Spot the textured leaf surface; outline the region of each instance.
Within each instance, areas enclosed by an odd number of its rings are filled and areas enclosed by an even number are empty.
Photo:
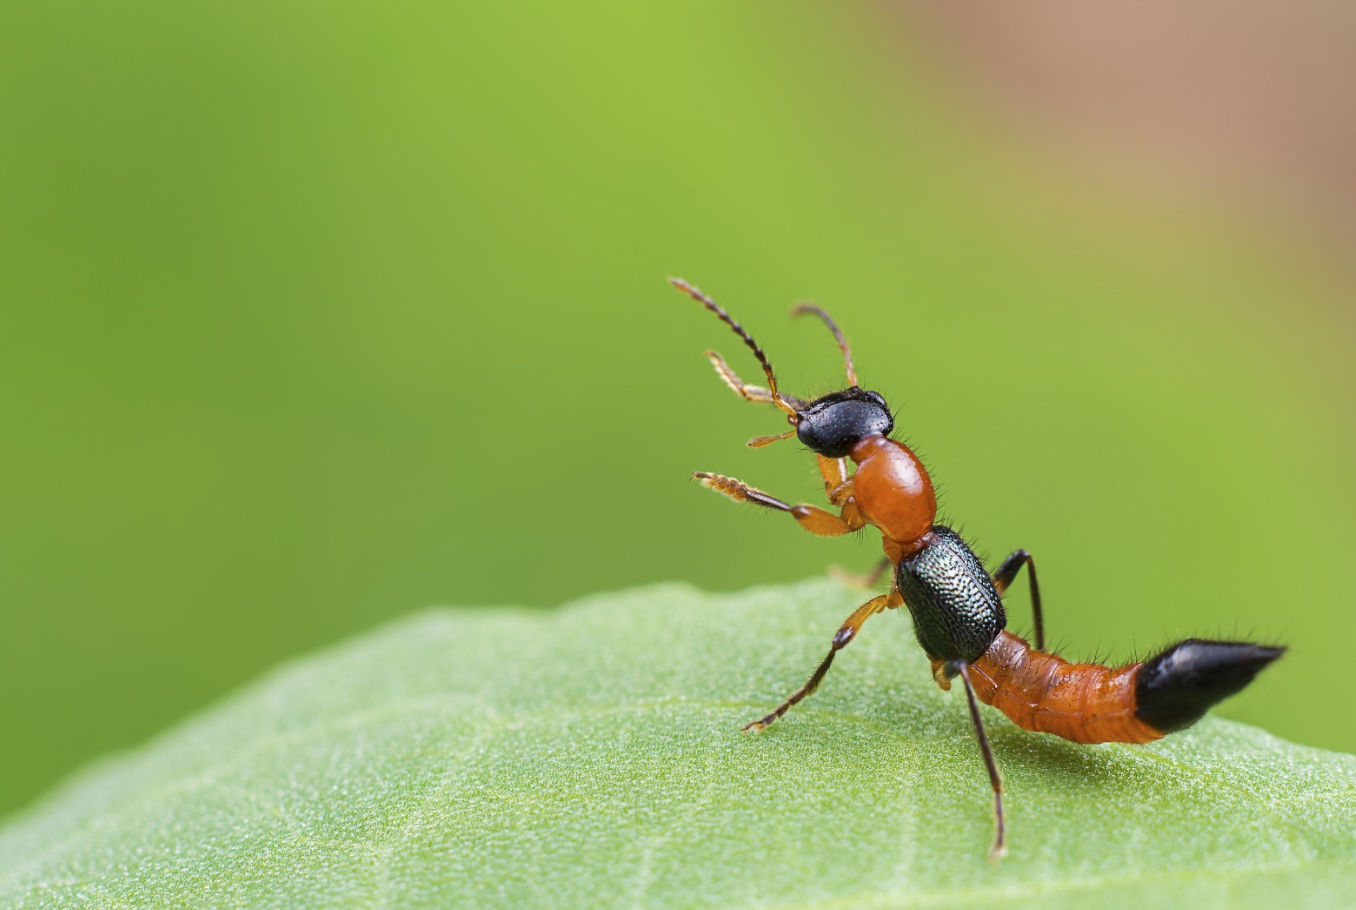
[[[959,691],[937,691],[902,612],[875,619],[842,656],[822,691],[761,737],[745,737],[738,725],[766,710],[800,682],[858,596],[826,581],[722,597],[670,585],[599,598],[554,612],[448,610],[426,613],[322,654],[294,662],[138,751],[97,765],[0,831],[0,907],[880,907],[1210,907],[1352,907],[1356,878],[1356,758],[1290,745],[1253,728],[1214,719],[1150,747],[1083,747],[1017,730],[995,712],[985,713],[1009,793],[1011,853],[997,866],[984,859],[991,834],[990,795]]]

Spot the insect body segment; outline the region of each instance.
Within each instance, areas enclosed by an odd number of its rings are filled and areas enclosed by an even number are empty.
[[[929,542],[937,511],[937,502],[933,483],[918,457],[904,444],[883,436],[866,436],[853,447],[851,455],[858,468],[852,479],[854,494],[862,509],[882,532],[885,554],[896,564],[905,553],[914,552]]]
[[[1021,728],[1054,735],[1076,742],[1088,744],[1112,742],[1145,743],[1160,739],[1165,734],[1137,716],[1134,683],[1142,665],[1134,664],[1117,669],[1095,664],[1072,664],[1060,657],[1033,649],[1022,639],[1003,631],[983,656],[970,667],[978,699],[1000,710]]]
[[[1136,694],[1137,716],[1164,733],[1174,732],[1193,725],[1215,704],[1240,691],[1267,665],[1282,655],[1285,649],[1248,643],[1225,642],[1190,639],[1169,648],[1143,665],[1136,676]]]
[[[1245,687],[1263,667],[1282,654],[1284,649],[1245,643],[1190,640],[1175,645],[1148,661],[1114,668],[1088,663],[1072,664],[1056,655],[1031,648],[1026,641],[1004,631],[970,668],[979,699],[1003,712],[1020,727],[1087,744],[1112,742],[1147,743],[1194,724],[1215,704]]]
[[[956,660],[974,663],[986,653],[1006,624],[1006,615],[999,595],[979,560],[954,530],[936,525],[931,532],[931,543],[897,564],[896,586],[911,614],[917,639],[930,658],[943,663]]]
[[[1147,743],[1194,723],[1213,705],[1242,689],[1284,649],[1241,643],[1189,640],[1173,646],[1148,661],[1115,668],[1094,664],[1074,664],[1044,650],[1044,623],[1034,560],[1026,550],[1016,550],[991,577],[960,535],[936,522],[937,506],[934,486],[920,459],[904,444],[890,437],[895,421],[882,395],[860,388],[847,339],[824,310],[806,304],[792,312],[817,315],[832,331],[844,359],[848,388],[809,401],[780,392],[772,365],[749,333],[712,299],[682,279],[670,279],[674,286],[703,304],[729,326],[753,352],[767,377],[767,388],[745,384],[718,353],[706,352],[721,378],[743,400],[778,407],[794,429],[781,435],[756,437],[749,445],[760,447],[793,436],[815,453],[829,502],[838,514],[812,505],[793,505],[736,479],[704,471],[693,474],[703,485],[732,499],[787,513],[805,529],[819,536],[840,536],[871,525],[880,530],[888,567],[894,568],[890,593],[874,597],[848,617],[830,642],[830,649],[806,683],[769,714],[745,726],[746,731],[762,731],[820,686],[838,652],[854,640],[869,617],[904,604],[912,616],[917,641],[932,660],[935,679],[945,689],[959,676],[965,686],[970,714],[994,795],[995,839],[990,855],[1002,854],[1005,838],[1001,781],[977,703],[992,705],[1023,729],[1052,734],[1078,743]],[[1025,565],[1028,571],[1037,647],[1007,632],[1002,595]]]

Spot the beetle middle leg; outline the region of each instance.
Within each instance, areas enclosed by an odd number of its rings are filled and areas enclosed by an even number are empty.
[[[854,501],[847,501],[838,515],[820,508],[804,504],[793,506],[736,479],[722,475],[705,472],[694,472],[693,478],[701,481],[702,485],[739,502],[745,502],[788,513],[805,529],[819,536],[839,536],[864,528],[867,522]]]
[[[892,592],[871,599],[854,611],[834,635],[829,653],[816,668],[806,683],[794,692],[771,713],[742,727],[745,732],[760,732],[781,717],[794,705],[815,692],[827,673],[837,652],[853,640],[868,618],[884,610],[896,607],[904,602],[897,592]]]
[[[1034,560],[1031,554],[1026,549],[1019,549],[1010,554],[991,576],[997,592],[1002,595],[1024,565],[1028,568],[1029,587],[1034,619],[1035,650],[1044,651],[1044,636],[1041,600]]]
[[[831,566],[828,573],[835,579],[846,586],[854,589],[865,590],[872,588],[893,564],[889,558],[881,558],[876,565],[866,573],[855,573],[844,570],[837,566]]]

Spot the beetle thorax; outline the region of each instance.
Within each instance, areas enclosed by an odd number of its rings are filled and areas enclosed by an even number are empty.
[[[872,436],[862,440],[851,450],[850,457],[858,466],[853,478],[853,490],[857,504],[873,523],[888,537],[902,544],[917,540],[930,531],[936,518],[937,508],[936,497],[932,481],[918,457],[904,444],[884,436]]]

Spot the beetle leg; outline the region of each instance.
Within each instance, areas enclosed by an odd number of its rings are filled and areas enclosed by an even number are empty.
[[[778,719],[799,702],[815,692],[830,668],[836,653],[852,641],[868,618],[890,607],[898,606],[902,601],[897,592],[892,592],[871,599],[854,611],[834,635],[829,653],[816,668],[806,683],[794,692],[771,713],[742,727],[745,732],[760,732]]]
[[[836,459],[817,454],[817,463],[825,484],[825,491],[830,503],[835,506],[842,506],[853,494],[852,482],[847,471],[846,460],[841,458]]]
[[[840,514],[836,515],[818,507],[807,505],[792,506],[764,492],[733,478],[706,472],[694,472],[693,478],[701,481],[702,485],[739,502],[747,502],[791,514],[801,526],[812,533],[822,536],[840,536],[863,528],[867,523],[854,501],[845,503]]]
[[[1044,651],[1044,632],[1041,599],[1033,557],[1026,549],[1018,549],[1008,556],[992,576],[993,584],[1001,596],[1024,565],[1028,568],[1028,575],[1031,601],[1034,618],[1035,649],[1039,651]]]
[[[893,564],[889,558],[884,557],[870,570],[865,574],[852,573],[835,566],[830,567],[829,574],[837,580],[850,588],[865,590],[872,588]]]
[[[994,842],[989,852],[990,860],[998,860],[1005,852],[1005,829],[1002,797],[1003,791],[1002,781],[986,734],[969,674],[969,665],[964,661],[958,660],[950,663],[964,683],[971,717],[981,751],[988,773],[994,798],[994,808],[996,829]]]

